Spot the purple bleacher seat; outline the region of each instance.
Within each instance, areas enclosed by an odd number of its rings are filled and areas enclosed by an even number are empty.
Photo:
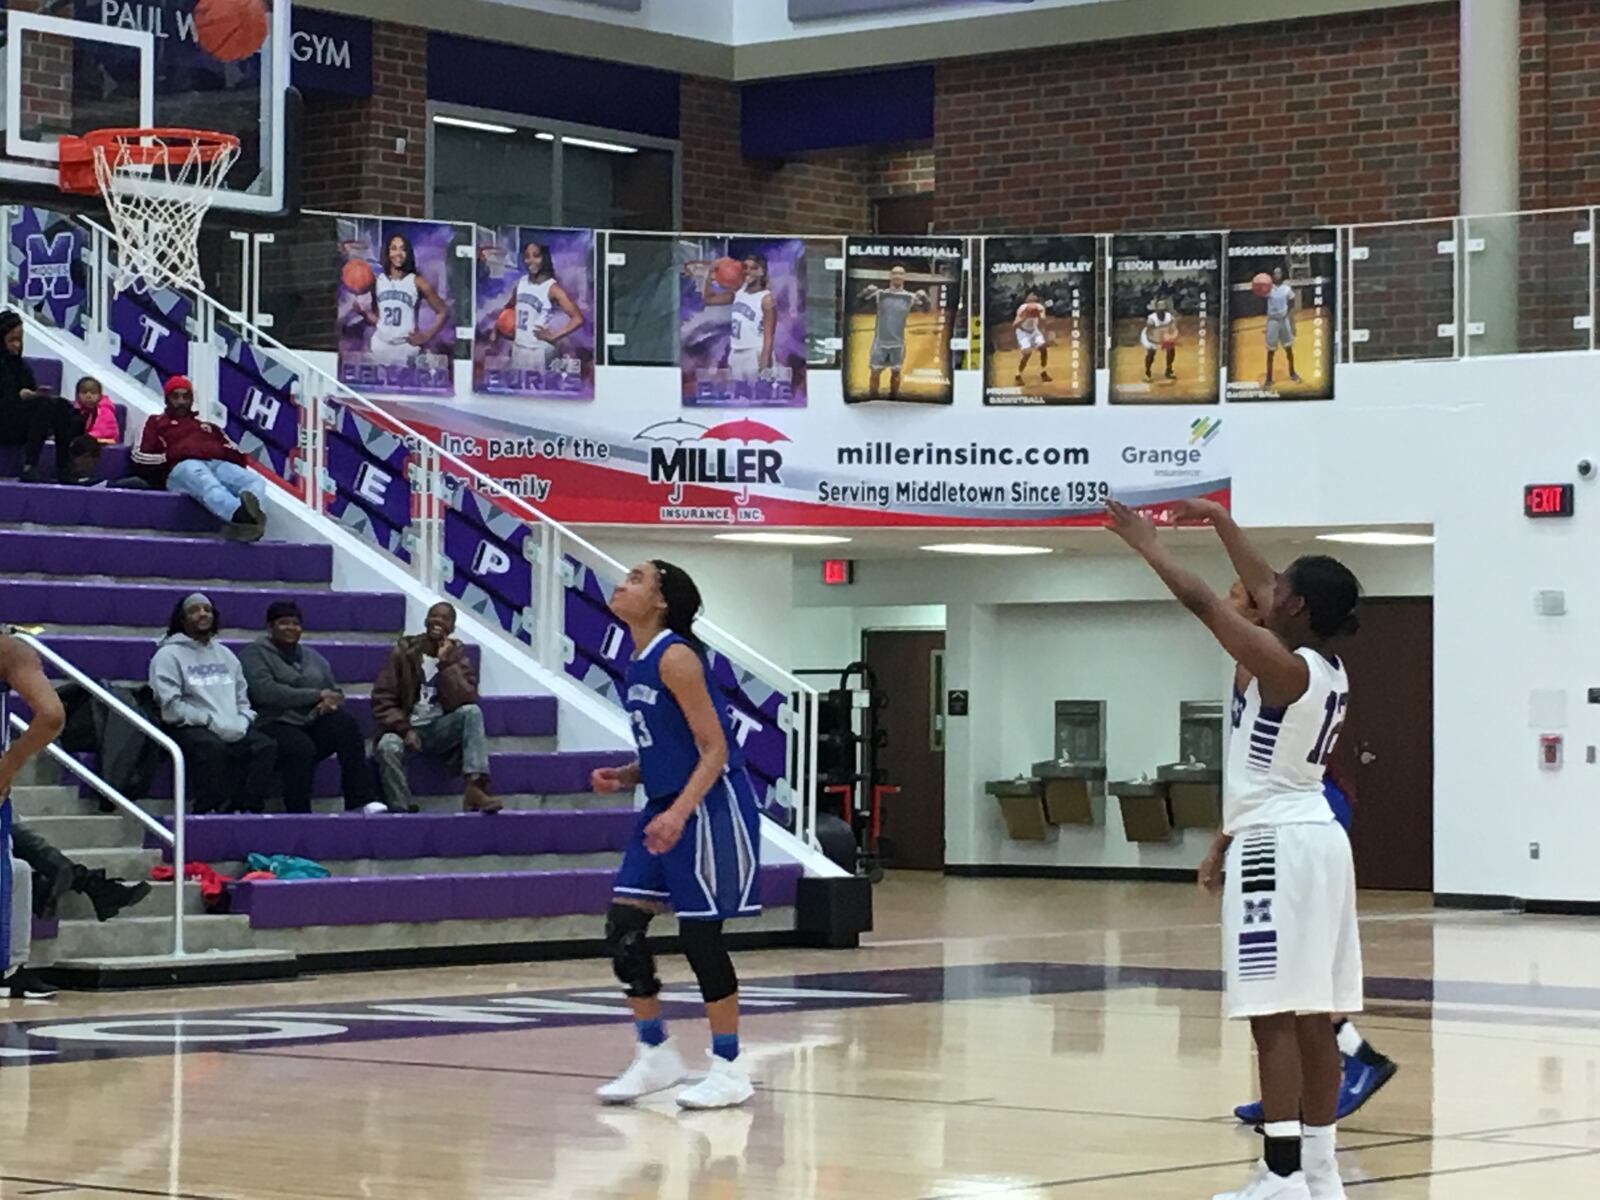
[[[182,585],[165,583],[119,584],[114,587],[84,587],[76,580],[21,580],[6,582],[6,619],[18,624],[111,625],[147,631],[151,638],[165,627],[173,605],[182,592]],[[299,591],[291,585],[265,583],[254,587],[207,585],[205,589],[232,630],[247,630],[263,623],[266,607],[276,599],[294,599],[303,609],[309,642],[317,638],[316,630],[398,632],[404,623],[405,598],[397,594]],[[528,698],[542,709],[548,701],[550,733],[554,733],[554,697]],[[35,491],[56,490],[45,486],[9,485]],[[136,496],[134,492],[111,492],[118,498]],[[490,709],[485,705],[486,723],[491,721]],[[196,506],[192,506],[208,520],[215,521]],[[0,484],[0,504],[7,486]]]
[[[40,391],[59,395],[61,391],[64,371],[63,364],[60,359],[40,356],[24,355],[24,361],[31,370]]]
[[[269,580],[285,582],[331,582],[332,573],[332,546],[263,541],[250,546],[206,538],[22,530],[8,533],[0,542],[0,572],[168,578],[190,580]]]

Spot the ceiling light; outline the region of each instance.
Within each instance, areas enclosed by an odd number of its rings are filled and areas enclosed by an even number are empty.
[[[755,544],[783,546],[815,546],[844,544],[851,541],[850,537],[836,535],[793,533],[763,532],[713,534],[714,540]]]
[[[1053,553],[1049,547],[1014,544],[992,543],[949,543],[928,545],[920,548],[927,552],[951,555],[1004,557],[1042,555]]]
[[[500,124],[442,115],[435,115],[432,120],[437,124],[452,126],[484,132],[509,135],[518,132],[517,128]]]
[[[614,153],[633,154],[638,153],[639,147],[623,144],[596,140],[563,134],[559,139],[565,144]],[[535,135],[539,141],[557,141],[557,135],[546,132],[540,132]]]
[[[1407,533],[1387,531],[1353,531],[1351,532],[1329,533],[1317,535],[1319,541],[1348,544],[1397,547],[1434,545],[1436,538],[1430,534]]]

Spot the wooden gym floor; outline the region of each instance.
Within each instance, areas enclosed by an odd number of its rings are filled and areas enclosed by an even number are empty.
[[[993,1198],[1005,1200],[1205,1198],[1240,1184],[1259,1143],[1227,1116],[1233,1104],[1255,1097],[1247,1030],[1218,1020],[1216,906],[1187,886],[960,880],[901,874],[878,889],[879,930],[860,952],[769,951],[740,956],[749,1008],[743,1039],[759,1092],[747,1110],[679,1116],[668,1095],[634,1110],[600,1109],[590,1093],[629,1058],[630,1038],[603,962],[336,975],[287,983],[113,995],[64,994],[56,1004],[10,1002],[0,1041],[0,1196],[120,1197],[516,1200],[531,1198]],[[1360,1024],[1373,1043],[1403,1064],[1399,1077],[1344,1130],[1343,1166],[1353,1200],[1466,1200],[1594,1195],[1600,1163],[1600,922],[1436,911],[1414,897],[1372,893],[1363,898],[1370,1012]],[[707,1042],[689,987],[669,986],[678,1045],[697,1062]],[[673,960],[668,984],[689,979]]]

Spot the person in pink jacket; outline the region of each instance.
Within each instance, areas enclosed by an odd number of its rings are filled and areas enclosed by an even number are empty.
[[[91,376],[84,376],[77,383],[75,394],[75,408],[83,423],[84,435],[103,445],[115,444],[122,439],[112,399],[104,395],[103,387],[99,380]]]

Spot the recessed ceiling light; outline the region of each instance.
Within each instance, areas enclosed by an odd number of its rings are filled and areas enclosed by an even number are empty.
[[[926,552],[951,555],[1005,557],[1043,555],[1052,553],[1052,549],[1048,547],[1014,544],[992,543],[948,543],[927,545],[920,548]]]
[[[561,134],[560,139],[565,144],[613,153],[634,154],[640,149],[635,146]],[[558,135],[546,132],[539,132],[535,135],[538,140],[554,142]]]
[[[748,532],[746,533],[725,533],[712,535],[716,540],[745,543],[784,546],[815,546],[844,544],[850,542],[851,538],[845,536],[817,534],[765,532]]]
[[[1436,540],[1434,535],[1385,531],[1353,531],[1317,535],[1317,540],[1336,543],[1381,546],[1416,546],[1433,545]]]
[[[433,119],[434,123],[485,132],[508,135],[516,133],[518,129],[506,125],[444,115],[435,115]]]

